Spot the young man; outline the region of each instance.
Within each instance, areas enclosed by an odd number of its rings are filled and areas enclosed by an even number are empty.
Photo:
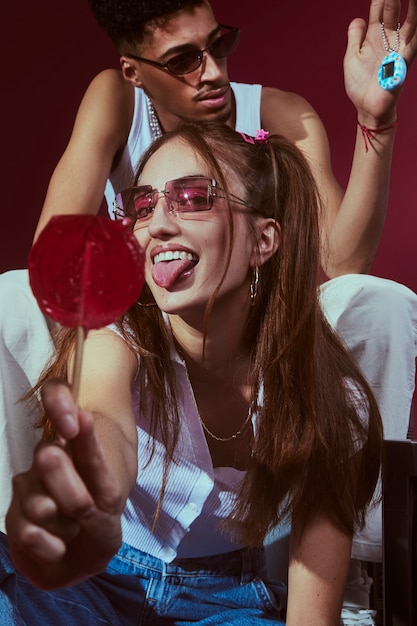
[[[414,385],[417,326],[417,297],[408,289],[392,282],[363,275],[370,267],[378,245],[385,218],[396,117],[396,106],[402,87],[387,92],[378,85],[378,69],[385,54],[384,40],[396,48],[399,1],[379,0],[372,2],[368,26],[360,18],[351,22],[345,63],[346,92],[359,112],[352,169],[348,186],[344,193],[332,173],[326,132],[314,109],[299,95],[256,85],[229,84],[226,58],[238,44],[238,30],[219,25],[207,0],[174,0],[162,3],[140,0],[123,5],[113,0],[89,0],[97,20],[116,44],[121,56],[121,72],[107,69],[93,80],[81,102],[71,139],[53,174],[35,237],[54,213],[97,213],[105,192],[111,214],[113,195],[129,185],[141,154],[158,134],[172,129],[185,120],[222,120],[251,136],[260,128],[284,135],[304,151],[309,160],[323,198],[322,245],[322,267],[331,280],[322,286],[321,298],[330,323],[338,330],[359,362],[378,400],[388,438],[405,439]],[[8,432],[10,457],[4,456],[2,500],[6,508],[9,497],[9,474],[26,468],[29,452],[21,447],[21,432],[27,431],[28,408],[23,404],[16,405],[16,399],[35,382],[50,350],[49,328],[28,289],[26,272],[10,272],[1,276],[2,362],[9,365],[3,380],[1,417]],[[410,0],[407,17],[398,34],[398,51],[410,67],[417,52],[417,0]],[[380,513],[371,529],[371,537],[355,539],[353,555],[359,558],[381,561]]]

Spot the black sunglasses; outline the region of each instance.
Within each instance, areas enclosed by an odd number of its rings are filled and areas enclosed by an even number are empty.
[[[164,63],[148,59],[132,54],[127,54],[126,56],[153,66],[165,69],[174,75],[184,75],[192,72],[202,65],[204,53],[208,52],[215,58],[223,58],[231,54],[236,48],[239,42],[240,32],[240,28],[224,25],[219,25],[219,29],[228,31],[221,34],[206,48],[202,50],[192,50],[176,55]]]

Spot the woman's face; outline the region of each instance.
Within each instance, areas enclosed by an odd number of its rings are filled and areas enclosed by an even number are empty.
[[[158,193],[156,206],[150,219],[141,227],[136,223],[134,234],[146,253],[145,270],[146,281],[160,309],[170,314],[183,316],[194,315],[202,316],[208,301],[221,280],[226,264],[230,241],[227,201],[222,199],[215,199],[211,210],[189,214],[184,218],[178,213],[169,212],[164,195]],[[230,307],[239,307],[245,312],[249,304],[249,286],[255,257],[253,237],[250,233],[246,214],[250,209],[232,202],[234,230],[234,239],[231,258],[224,281],[216,298],[216,311],[230,312]],[[204,162],[186,142],[174,139],[160,148],[149,160],[145,166],[138,185],[148,185],[157,190],[164,190],[167,182],[184,176],[201,175],[212,179],[212,174]],[[230,192],[242,199],[244,191],[237,178],[226,173]]]

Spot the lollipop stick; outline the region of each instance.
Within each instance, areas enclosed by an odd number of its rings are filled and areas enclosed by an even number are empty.
[[[78,406],[78,401],[81,373],[84,344],[87,332],[84,326],[82,326],[80,322],[77,327],[76,343],[74,363],[72,392],[73,394],[74,403]],[[81,276],[81,288],[80,311],[80,320],[84,319],[85,309],[85,297],[88,290],[92,256],[93,245],[91,241],[87,240],[85,244],[83,257],[84,259]]]
[[[87,335],[86,329],[81,326],[77,327],[76,343],[74,363],[73,373],[72,396],[73,394],[74,403],[78,406],[78,400],[80,383],[82,363],[83,356],[84,342]]]

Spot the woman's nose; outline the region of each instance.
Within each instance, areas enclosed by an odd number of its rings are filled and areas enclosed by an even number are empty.
[[[160,196],[156,202],[148,227],[149,234],[153,237],[169,236],[178,232],[179,228],[178,219],[174,212],[170,207],[165,197],[161,192]]]

